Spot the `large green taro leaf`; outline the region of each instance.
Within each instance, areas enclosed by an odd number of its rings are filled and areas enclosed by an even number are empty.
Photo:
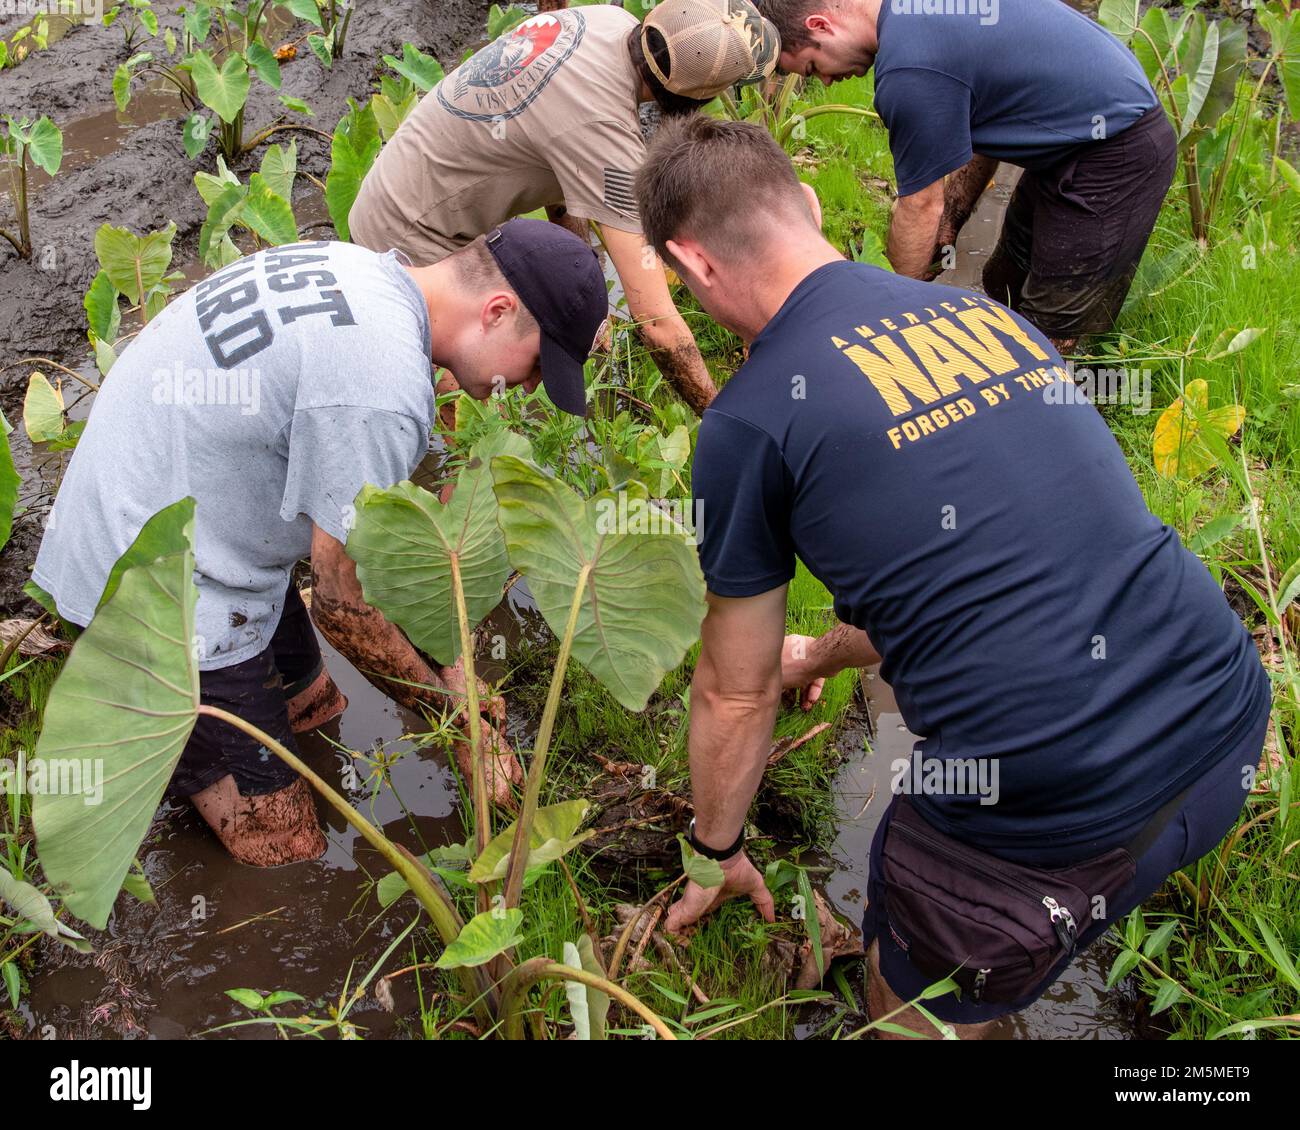
[[[571,653],[603,683],[627,710],[642,710],[666,673],[678,665],[698,636],[705,609],[705,587],[695,550],[679,526],[649,510],[644,486],[636,482],[623,492],[604,491],[586,500],[529,462],[507,455],[492,460],[494,486],[511,564],[523,574],[551,630],[563,638],[581,569],[589,567]]]
[[[102,779],[100,802],[87,805],[84,793],[34,794],[33,817],[38,854],[46,876],[69,910],[97,928],[103,928],[197,718],[198,663],[192,642],[197,591],[193,582],[193,499],[184,499],[152,519],[149,528],[157,553],[121,572],[116,589],[80,636],[49,696],[35,758],[45,762],[47,779],[54,777],[56,760],[76,759]],[[126,554],[140,556],[133,545]]]
[[[443,506],[435,496],[407,481],[383,490],[366,484],[356,498],[356,521],[347,541],[347,551],[355,562],[366,601],[400,627],[416,646],[442,664],[454,663],[460,653],[460,638],[452,573],[453,556],[459,564],[469,623],[471,629],[499,603],[510,568],[496,514],[497,509],[488,462],[493,455],[530,450],[525,438],[504,430],[480,441],[457,477],[451,499]]]

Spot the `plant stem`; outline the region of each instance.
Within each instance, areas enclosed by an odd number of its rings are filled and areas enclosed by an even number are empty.
[[[455,596],[463,668],[465,680],[471,751],[471,771],[475,826],[476,855],[481,855],[491,838],[491,819],[483,752],[481,745],[482,730],[472,640],[465,601],[458,552],[451,552],[450,557],[452,585]],[[486,883],[478,886],[476,903],[480,914],[490,908],[489,891]]]
[[[501,1014],[504,1038],[511,1040],[522,1040],[524,1031],[523,1006],[528,990],[539,981],[547,978],[577,982],[600,991],[624,1005],[647,1022],[661,1039],[673,1040],[677,1038],[660,1017],[635,996],[620,986],[596,974],[553,961],[546,957],[537,957],[516,967],[506,978],[502,985]]]
[[[565,632],[557,658],[527,777],[525,793],[512,844],[509,870],[505,894],[505,908],[516,908],[519,904],[531,841],[531,833],[541,789],[553,726],[563,687],[565,674],[585,590],[592,566],[587,562],[579,572]]]
[[[269,127],[260,132],[240,148],[240,153],[247,153],[276,132],[285,131],[297,131],[315,134],[332,141],[332,134],[310,126],[287,123]]]

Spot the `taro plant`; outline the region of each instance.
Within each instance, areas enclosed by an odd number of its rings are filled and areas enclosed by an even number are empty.
[[[208,214],[200,231],[199,254],[205,265],[218,269],[243,255],[228,233],[236,226],[269,245],[291,243],[298,239],[297,223],[291,204],[296,168],[296,143],[290,142],[288,146],[271,146],[264,155],[259,171],[252,174],[248,185],[243,185],[218,156],[216,176],[201,171],[194,174],[196,187],[208,207]]]
[[[17,229],[16,234],[0,226],[0,233],[14,248],[20,257],[30,259],[32,254],[29,213],[29,172],[32,166],[39,167],[52,177],[56,174],[62,160],[63,140],[61,131],[47,115],[33,122],[26,118],[17,119],[6,115],[4,119],[5,133],[0,138],[0,154],[9,158],[9,168]]]
[[[231,0],[217,0],[213,3],[197,3],[183,12],[184,34],[180,44],[169,28],[165,36],[169,59],[158,59],[150,52],[139,53],[117,68],[113,84],[117,107],[124,111],[130,100],[132,82],[140,75],[152,75],[166,80],[174,87],[191,113],[186,120],[182,139],[187,156],[194,158],[204,149],[214,127],[213,119],[199,111],[200,105],[214,112],[218,151],[230,163],[280,130],[298,130],[326,135],[311,127],[289,123],[275,123],[249,138],[245,133],[243,116],[254,76],[278,92],[282,83],[279,62],[263,37],[271,0],[250,0],[245,8]],[[279,97],[289,110],[304,113],[311,112],[302,100],[283,95]]]
[[[127,53],[131,53],[137,40],[143,34],[149,37],[158,35],[159,25],[157,15],[152,9],[151,0],[123,0],[104,11],[102,17],[102,25],[106,28],[117,24],[123,35],[124,48]]]
[[[31,23],[21,26],[8,41],[0,39],[0,71],[6,67],[15,66],[27,57],[32,47],[43,51],[48,45],[49,24],[47,15],[41,13]]]
[[[127,229],[104,223],[96,234],[94,244],[100,268],[83,300],[88,322],[88,336],[101,374],[106,374],[116,358],[115,345],[122,314],[118,299],[124,297],[146,323],[165,306],[175,284],[185,278],[181,272],[170,270],[176,226],[170,222],[165,228],[139,236]]]
[[[1300,31],[1296,10],[1275,3],[1258,8],[1258,22],[1272,41],[1255,83],[1239,97],[1237,87],[1246,69],[1247,25],[1230,17],[1211,21],[1191,3],[1178,16],[1161,7],[1149,7],[1143,15],[1139,0],[1101,0],[1098,20],[1132,49],[1160,97],[1177,133],[1193,238],[1203,246],[1210,241],[1213,223],[1245,135],[1253,127],[1260,99],[1271,76],[1280,77],[1293,119],[1300,101]],[[1280,132],[1282,115],[1279,108],[1276,127]]]
[[[314,25],[320,32],[307,35],[308,46],[327,69],[344,54],[346,36],[355,5],[353,0],[276,0],[279,4],[297,17]]]
[[[878,114],[870,108],[841,103],[808,104],[798,101],[804,81],[800,75],[790,74],[759,84],[751,84],[735,88],[720,95],[719,100],[724,116],[737,121],[758,122],[790,153],[802,147],[806,136],[806,122],[815,117],[830,114],[839,114],[879,119]]]
[[[579,1031],[598,1038],[609,999],[618,1001],[666,1039],[672,1030],[642,1002],[606,975],[590,938],[566,947],[563,960],[514,958],[526,923],[522,896],[530,871],[559,858],[585,837],[579,830],[587,801],[540,806],[552,733],[570,658],[576,658],[628,709],[639,710],[696,639],[704,610],[704,584],[693,549],[667,520],[651,532],[626,533],[617,524],[619,496],[610,490],[584,500],[531,462],[523,438],[504,431],[481,444],[461,468],[448,504],[409,483],[359,492],[349,546],[366,598],[440,664],[464,656],[471,746],[480,750],[480,718],[471,631],[498,602],[512,566],[525,577],[547,622],[561,639],[517,820],[501,831],[493,828],[482,759],[475,758],[472,786],[474,829],[472,843],[440,850],[473,863],[464,877],[476,887],[478,912],[466,920],[431,865],[393,842],[300,760],[246,720],[200,701],[194,635],[193,499],[185,499],[155,514],[115,567],[96,615],[79,638],[51,694],[36,758],[92,756],[106,760],[104,803],[89,813],[78,797],[45,794],[34,798],[33,821],[44,874],[71,913],[102,929],[198,715],[215,717],[255,737],[304,776],[397,873],[385,881],[390,898],[409,888],[445,944],[437,965],[458,980],[462,1004],[473,1012],[481,1030],[516,1039],[524,1034],[526,997],[540,981],[568,982]],[[646,488],[634,482],[623,495],[628,504],[646,504]]]
[[[348,217],[362,182],[377,156],[382,144],[379,125],[375,113],[370,104],[358,105],[354,99],[348,98],[349,109],[340,120],[331,140],[331,165],[325,181],[325,198],[328,211],[339,239],[350,240]]]
[[[370,105],[385,142],[389,141],[405,118],[415,106],[421,95],[430,91],[444,76],[443,69],[435,58],[420,51],[409,43],[404,43],[402,58],[385,53],[382,60],[397,74],[380,76],[381,91],[371,95]]]

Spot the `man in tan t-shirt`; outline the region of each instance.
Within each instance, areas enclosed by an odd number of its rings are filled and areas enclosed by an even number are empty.
[[[773,71],[780,48],[774,29],[746,0],[663,0],[639,23],[633,15],[610,4],[541,13],[496,39],[449,74],[417,105],[382,151],[364,181],[348,218],[353,240],[375,251],[399,248],[418,264],[434,263],[509,218],[546,206],[550,215],[597,223],[625,292],[630,313],[657,364],[685,400],[700,414],[717,392],[689,329],[673,304],[662,264],[643,244],[633,185],[646,148],[639,126],[639,104],[654,101],[665,114],[693,112],[734,83],[759,81]]]

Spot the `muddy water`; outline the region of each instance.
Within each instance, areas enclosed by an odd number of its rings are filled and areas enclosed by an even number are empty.
[[[834,786],[840,828],[830,858],[832,869],[825,890],[838,910],[856,925],[860,925],[867,886],[867,863],[871,842],[891,795],[892,763],[910,759],[916,737],[908,731],[888,686],[874,669],[862,672],[862,689],[868,705],[867,732],[847,730],[838,744],[847,757]],[[1108,947],[1100,943],[1085,953],[1043,999],[1021,1013],[996,1021],[990,1039],[1093,1039],[1122,1040],[1135,1038],[1132,1000],[1121,992],[1109,993],[1103,987],[1112,956]]]
[[[365,883],[388,872],[383,860],[331,811],[321,807],[330,847],[320,860],[270,870],[234,864],[186,803],[166,804],[140,854],[157,898],[156,908],[122,899],[106,933],[96,937],[97,959],[45,972],[37,980],[22,1012],[33,1034],[45,1034],[49,1024],[55,1036],[180,1038],[249,1016],[223,993],[228,988],[287,989],[307,997],[305,1008],[320,1016],[337,997],[355,960],[354,985],[417,913],[409,898],[382,913]],[[408,736],[425,728],[420,719],[392,703],[322,642],[328,666],[350,701],[343,717],[299,742],[305,760],[323,777],[342,788],[346,768],[355,768],[359,786],[344,793],[388,835],[416,851],[464,839],[457,808],[455,779],[445,756],[423,748]],[[368,767],[333,745],[337,742],[364,755],[401,756],[390,770],[393,789],[382,789],[371,809]],[[395,1034],[394,1019],[368,995],[348,1017],[375,1037]],[[395,987],[399,1015],[414,1006],[414,979],[402,978]],[[220,1034],[246,1038],[274,1038],[274,1029],[253,1025]],[[387,972],[412,962],[409,941],[384,967]]]

